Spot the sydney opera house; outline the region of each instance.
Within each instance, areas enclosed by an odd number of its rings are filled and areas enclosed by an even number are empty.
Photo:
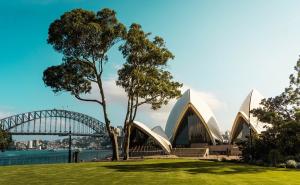
[[[265,124],[261,122],[249,112],[251,109],[258,108],[263,97],[258,91],[252,90],[248,96],[246,97],[237,113],[232,126],[229,143],[224,143],[223,137],[220,131],[218,122],[211,109],[205,102],[204,100],[191,90],[187,90],[177,101],[169,114],[164,131],[159,125],[151,129],[141,122],[135,121],[131,129],[130,146],[130,151],[132,156],[136,154],[169,154],[179,150],[185,149],[185,151],[196,149],[210,148],[211,150],[222,151],[232,149],[232,144],[240,140],[247,139],[251,130],[252,131],[259,134],[265,129]]]
[[[261,122],[255,117],[249,111],[259,107],[260,107],[260,103],[261,101],[264,97],[256,90],[252,90],[250,93],[243,102],[239,110],[233,123],[232,129],[231,130],[231,134],[230,138],[232,143],[237,142],[235,141],[247,139],[247,137],[250,133],[250,129],[255,133],[259,134],[266,129],[267,125],[267,124]]]

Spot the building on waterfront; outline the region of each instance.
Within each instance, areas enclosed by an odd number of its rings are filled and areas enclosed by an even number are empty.
[[[261,107],[260,103],[261,101],[264,97],[256,90],[252,90],[245,99],[242,104],[236,116],[232,126],[230,139],[231,137],[231,143],[234,143],[239,140],[243,140],[247,139],[250,133],[250,129],[255,133],[259,134],[263,131],[266,130],[267,124],[260,122],[257,117],[253,116],[253,115],[250,111],[257,108]]]
[[[33,149],[33,140],[29,140],[27,144],[28,149]]]
[[[40,145],[40,141],[38,140],[32,140],[32,146],[33,148],[37,148],[38,149]]]
[[[15,146],[17,150],[23,150],[27,149],[27,142],[23,141],[17,141],[16,143],[15,141]]]
[[[121,126],[117,126],[118,132],[119,132],[118,135],[119,137],[123,137],[124,136],[123,127]]]
[[[191,90],[187,90],[175,104],[169,115],[165,129],[166,134],[173,147],[180,148],[187,148],[200,147],[210,145],[215,145],[218,143],[222,143],[222,136],[220,131],[218,125],[217,121],[213,113],[207,104],[198,96]]]

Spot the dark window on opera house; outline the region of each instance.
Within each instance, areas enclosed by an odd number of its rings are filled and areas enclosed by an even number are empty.
[[[130,149],[133,150],[161,150],[161,147],[156,143],[152,137],[149,137],[149,136],[138,129],[136,128],[135,128],[131,131],[130,140]]]
[[[175,134],[174,142],[173,143],[173,147],[178,147],[176,148],[185,147],[200,147],[204,145],[208,145],[212,144],[209,134],[205,126],[200,119],[196,114],[190,107],[186,112],[181,121]]]

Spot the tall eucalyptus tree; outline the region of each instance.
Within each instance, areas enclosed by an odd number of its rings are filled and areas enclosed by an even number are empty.
[[[106,8],[96,12],[88,11],[81,9],[75,9],[69,12],[64,13],[60,18],[51,23],[48,33],[48,43],[52,45],[55,50],[63,55],[63,59],[60,65],[50,67],[45,70],[43,76],[44,83],[48,86],[52,88],[55,93],[63,91],[68,92],[80,101],[93,102],[98,104],[101,106],[103,115],[107,130],[113,146],[113,160],[119,160],[116,130],[111,124],[107,111],[107,105],[105,97],[105,91],[103,88],[103,75],[105,63],[109,61],[107,53],[118,41],[122,40],[126,33],[126,29],[124,25],[117,20],[115,11]],[[93,82],[99,89],[100,99],[92,99],[82,95],[91,92]]]

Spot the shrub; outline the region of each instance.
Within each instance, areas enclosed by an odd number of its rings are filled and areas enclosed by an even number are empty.
[[[286,163],[286,167],[289,168],[296,168],[297,166],[297,164],[295,160],[288,160]]]
[[[226,162],[228,160],[224,157],[222,157],[221,160],[221,162]]]
[[[299,169],[300,169],[300,162],[298,162],[296,167]]]
[[[268,160],[272,166],[276,166],[276,164],[280,161],[281,157],[281,155],[279,151],[280,150],[274,149],[270,150],[270,151],[268,155]]]
[[[284,159],[286,161],[290,160],[294,160],[297,161],[295,157],[296,156],[288,155],[290,156],[285,156]]]
[[[284,163],[280,163],[276,165],[276,167],[281,168],[286,168],[286,164]]]
[[[230,162],[235,163],[243,163],[243,161],[238,159],[231,159]]]
[[[249,159],[248,164],[255,165],[256,165],[256,161],[254,160],[250,160]]]
[[[266,164],[263,160],[257,159],[259,160],[251,160],[247,162],[249,164],[259,166],[268,166],[268,164]]]
[[[295,155],[295,160],[299,162],[300,162],[300,153]]]
[[[263,160],[256,160],[255,163],[255,165],[262,166],[266,165],[265,164]]]

